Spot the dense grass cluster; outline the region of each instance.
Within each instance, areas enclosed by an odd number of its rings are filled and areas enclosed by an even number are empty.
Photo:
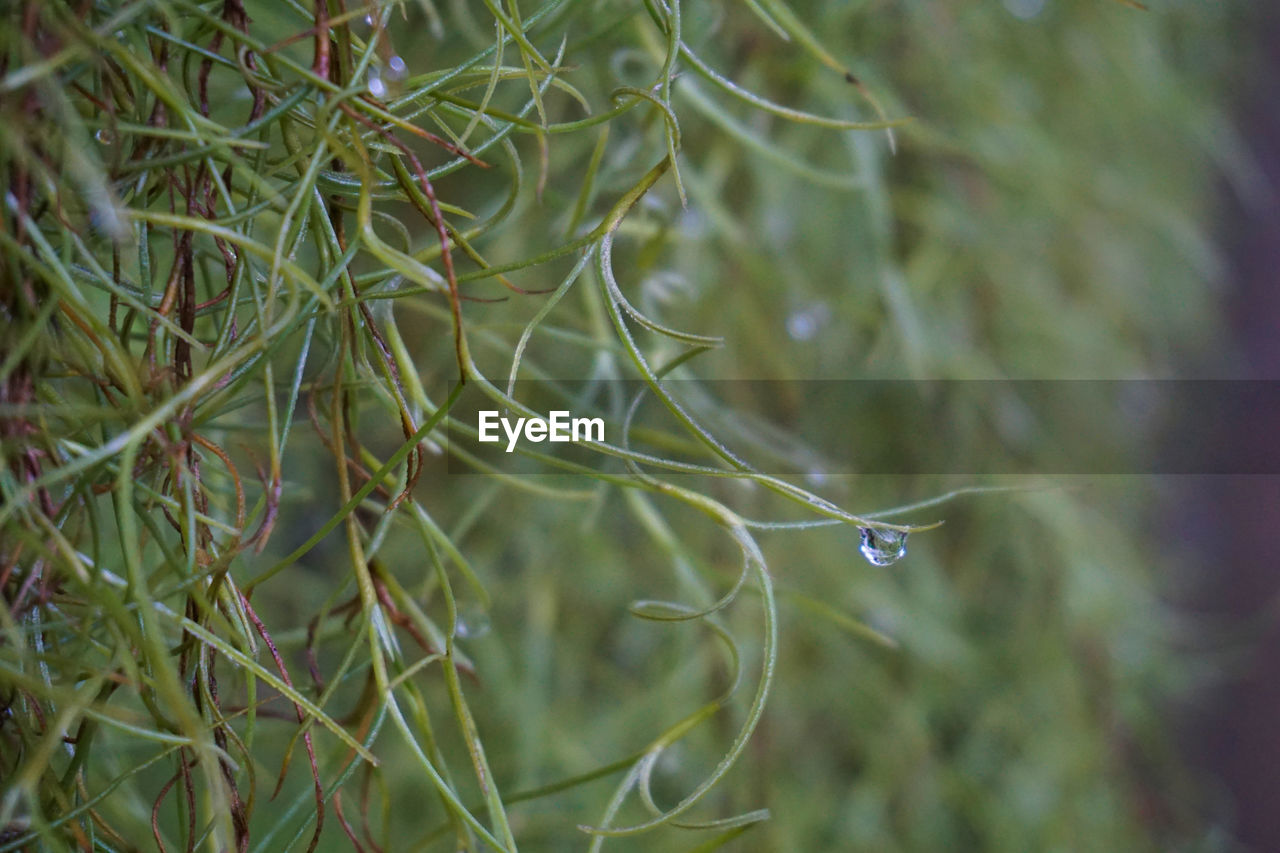
[[[935,478],[773,477],[748,462],[752,448],[809,465],[804,449],[751,419],[727,417],[728,443],[664,379],[1157,375],[1211,332],[1214,256],[1203,234],[1213,151],[1231,163],[1211,94],[1222,73],[1226,13],[1013,3],[959,12],[936,3],[878,4],[507,2],[25,1],[0,6],[0,450],[0,850],[206,850],[917,849],[1138,849],[1195,836],[1175,774],[1155,708],[1179,682],[1139,512],[1114,493]],[[640,406],[666,415],[567,458],[527,451],[509,468],[480,453],[463,401],[533,415],[527,392],[600,410],[625,427]],[[861,560],[861,540],[913,534],[911,558],[886,571]],[[1003,452],[943,423],[935,437],[976,458]]]

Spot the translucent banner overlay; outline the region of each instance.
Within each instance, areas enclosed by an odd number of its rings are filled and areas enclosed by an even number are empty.
[[[1104,475],[1119,474],[1280,475],[1280,382],[1245,380],[1063,380],[931,381],[892,380],[722,381],[665,380],[660,386],[680,413],[642,381],[530,381],[516,382],[512,396],[519,406],[509,406],[470,382],[451,413],[447,442],[450,474],[465,474],[493,470],[514,475],[555,473],[566,465],[625,471],[623,461],[581,441],[603,432],[604,443],[675,463],[731,469],[735,464],[715,452],[681,418],[687,415],[738,461],[761,473],[780,476],[903,475]]]

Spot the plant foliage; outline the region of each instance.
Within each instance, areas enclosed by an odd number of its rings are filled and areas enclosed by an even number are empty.
[[[6,329],[0,348],[0,850],[379,850],[652,849],[1127,849],[1193,834],[1194,825],[1144,811],[1147,767],[1167,765],[1154,702],[1176,684],[1157,589],[1127,518],[1072,492],[1040,491],[958,504],[948,529],[916,536],[900,579],[858,558],[859,530],[916,531],[966,485],[927,479],[817,483],[760,474],[668,386],[665,377],[1106,375],[1160,370],[1204,334],[1214,259],[1202,228],[1217,121],[1210,95],[1225,60],[1212,37],[1229,23],[1203,10],[1145,14],[1114,3],[1053,4],[1033,26],[1020,3],[961,11],[937,5],[629,2],[421,3],[342,0],[23,0],[0,5],[0,306]],[[594,380],[613,423],[627,423],[642,398],[607,399],[613,380],[636,381],[667,426],[592,444],[586,463],[528,451],[514,469],[485,460],[461,399],[532,415],[524,390],[570,395],[564,380]],[[862,512],[909,498],[911,516]],[[765,446],[773,435],[744,420],[743,435]]]

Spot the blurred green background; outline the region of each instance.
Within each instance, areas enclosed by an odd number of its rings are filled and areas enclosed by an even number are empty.
[[[619,227],[613,268],[631,303],[657,321],[725,341],[681,368],[697,379],[1090,379],[1171,377],[1232,362],[1218,216],[1224,186],[1248,187],[1252,167],[1232,115],[1253,66],[1252,11],[1240,3],[1161,2],[1145,10],[1106,0],[1009,0],[971,4],[796,1],[787,8],[858,85],[798,38],[783,39],[768,23],[787,20],[774,3],[706,2],[682,8],[681,39],[712,69],[763,98],[808,113],[855,121],[910,118],[891,130],[844,130],[786,121],[732,97],[682,59],[669,86],[686,207],[668,173]],[[854,513],[871,513],[973,487],[1014,487],[966,495],[892,520],[945,525],[912,535],[906,559],[882,569],[861,559],[857,526],[757,532],[778,592],[779,660],[764,716],[734,767],[683,820],[708,821],[768,808],[768,821],[699,829],[670,826],[603,844],[615,850],[926,851],[1231,850],[1231,825],[1208,805],[1213,784],[1187,765],[1170,718],[1206,681],[1206,661],[1191,654],[1195,629],[1170,602],[1194,581],[1194,562],[1161,520],[1177,496],[1164,482],[1142,477],[1015,478],[830,475],[801,484]],[[487,607],[448,559],[459,606],[463,685],[498,790],[507,796],[572,778],[632,755],[729,686],[726,645],[705,623],[663,624],[628,614],[632,601],[659,599],[707,606],[735,584],[741,556],[717,526],[676,500],[581,476],[473,476],[431,456],[414,495],[443,537],[433,547],[407,525],[378,533],[377,558],[435,625],[450,621],[429,551],[447,538],[492,598]],[[550,88],[526,118],[560,130],[515,132],[511,151],[434,181],[439,200],[487,218],[514,192],[510,213],[473,240],[495,265],[532,258],[586,231],[668,151],[663,112],[645,103],[601,125],[566,125],[610,108],[619,86],[647,90],[660,77],[670,8],[659,1],[570,0],[529,27],[531,41],[577,92]],[[444,831],[448,811],[390,728],[373,745],[382,767],[343,786],[347,818],[368,812],[367,844],[394,850],[487,849],[473,837]],[[413,85],[494,44],[494,8],[530,21],[538,6],[451,2],[389,4],[375,70],[402,56],[410,79],[387,94],[397,114],[414,116]],[[750,584],[717,619],[738,645],[745,682],[723,708],[664,751],[651,769],[656,805],[673,806],[713,770],[741,725],[761,666],[761,598]],[[538,381],[631,378],[588,271],[531,336],[520,375]],[[478,370],[502,386],[523,330],[580,257],[571,254],[508,274],[524,296],[485,278],[462,287],[462,312]],[[301,684],[309,619],[353,593],[341,528],[254,592],[253,602]],[[242,552],[230,569],[241,585],[302,545],[341,505],[333,462],[300,406],[287,454],[281,516],[264,553]],[[507,806],[521,851],[585,849],[624,770]],[[378,302],[373,316],[394,319],[423,386],[438,404],[457,369],[446,300],[412,292]],[[417,722],[464,803],[480,803],[481,792],[438,665],[412,675],[434,725]],[[279,798],[256,804],[252,849],[281,850],[297,826],[305,850],[311,783],[299,748]],[[501,76],[485,57],[458,96],[510,113],[530,107],[529,59],[508,42]],[[138,849],[150,849],[149,806],[173,769],[172,760],[137,775],[98,807]],[[671,476],[753,520],[810,518],[753,482]],[[948,446],[968,460],[1003,459],[1010,446],[943,421],[930,436],[901,435],[904,469]],[[352,430],[384,459],[403,439],[374,390],[356,388]],[[254,746],[259,797],[266,800],[293,728],[288,704],[276,702],[282,720],[262,719]],[[230,437],[247,473],[266,417],[260,402],[219,412],[208,427]],[[306,31],[310,7],[246,1],[254,32],[266,44]],[[430,249],[436,235],[403,201],[378,201],[381,238]],[[351,623],[333,616],[319,632],[317,668],[328,674],[358,648]],[[113,731],[114,758],[85,771],[88,792],[155,751]],[[236,73],[214,74],[214,116],[234,126],[252,101]],[[342,323],[321,317],[305,377],[316,384],[331,372]],[[352,264],[378,293],[410,287],[363,253]],[[326,708],[338,719],[366,690],[359,661]],[[315,738],[327,784],[346,748],[323,731]],[[435,112],[414,121],[461,140],[466,118]],[[655,365],[684,351],[668,338],[645,336],[641,346]],[[281,387],[299,361],[299,343],[290,339],[273,362]],[[167,26],[205,44],[211,31],[179,14]],[[318,849],[353,849],[331,817]],[[244,680],[224,664],[222,693],[244,703]],[[633,792],[614,823],[640,822],[647,813]],[[312,43],[305,36],[279,49],[308,65]],[[378,519],[375,505],[360,512],[366,546]],[[448,159],[438,147],[417,146],[429,169]],[[404,629],[390,628],[411,662],[419,651]],[[374,31],[353,7],[349,25],[361,40]],[[181,824],[171,803],[160,822],[177,839]],[[395,148],[365,135],[376,156],[396,156]],[[454,425],[450,449],[471,440]],[[299,263],[324,266],[308,246]],[[12,11],[7,39],[21,37]]]

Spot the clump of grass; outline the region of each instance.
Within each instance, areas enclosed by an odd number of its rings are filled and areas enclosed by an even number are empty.
[[[849,778],[794,730],[835,709],[853,661],[873,685],[855,709],[864,737],[882,723],[864,704],[896,699],[917,714],[896,742],[929,757],[928,716],[963,716],[939,682],[893,670],[972,661],[966,595],[927,550],[905,592],[852,568],[860,529],[920,530],[848,511],[788,479],[763,475],[703,426],[663,380],[670,375],[805,375],[763,326],[780,301],[817,288],[796,256],[847,267],[860,286],[825,293],[861,331],[830,349],[877,372],[877,356],[915,373],[983,351],[961,333],[928,337],[921,323],[953,323],[981,299],[920,319],[949,263],[941,238],[972,187],[937,164],[888,195],[892,169],[983,141],[885,118],[931,108],[923,83],[895,98],[878,68],[851,68],[814,33],[852,32],[853,13],[791,8],[775,0],[725,8],[550,2],[540,6],[329,2],[31,3],[7,9],[0,74],[3,308],[11,331],[3,345],[0,667],[0,850],[39,842],[51,849],[522,849],[648,845],[713,850],[750,831],[777,848],[819,849],[889,832],[884,811],[921,798],[934,810],[925,829],[898,832],[904,847],[995,834],[1003,821],[912,789],[902,770],[841,726],[865,771],[848,831],[810,815],[795,793],[811,786],[734,770],[765,731],[822,774],[814,802],[834,803]],[[587,465],[529,453],[546,477],[513,476],[478,457],[463,396],[532,415],[521,388],[566,395],[566,379],[636,380],[671,417],[665,430],[594,444]],[[781,593],[757,535],[777,520],[817,519],[843,532],[811,531],[782,564],[811,566],[812,582],[784,572]],[[841,632],[826,661],[779,658],[780,629],[806,642],[800,613]],[[916,627],[867,626],[856,607],[813,591],[818,582],[859,595]],[[1079,503],[1026,499],[1051,538],[1079,518]],[[1113,838],[1133,838],[1122,790],[1100,787]],[[1085,718],[1061,739],[1106,749],[1102,722]],[[946,31],[877,17],[866,22],[883,38]],[[682,296],[660,286],[663,274],[693,290],[733,277],[723,297]],[[1002,254],[989,248],[977,287],[1001,287]],[[1027,172],[1051,184],[1067,167],[1048,155]],[[781,713],[765,714],[772,685],[791,678]],[[1084,633],[1109,648],[1117,628],[1105,618]],[[1144,255],[1118,246],[1110,257],[1121,271]],[[633,400],[613,400],[613,422],[628,423]],[[786,778],[778,751],[754,762]],[[813,685],[825,704],[790,708]],[[963,778],[970,755],[939,758]],[[1016,657],[1011,669],[1024,679],[1039,662]],[[765,61],[741,56],[771,38]],[[902,491],[946,491],[923,480]],[[861,483],[861,505],[883,497]]]

